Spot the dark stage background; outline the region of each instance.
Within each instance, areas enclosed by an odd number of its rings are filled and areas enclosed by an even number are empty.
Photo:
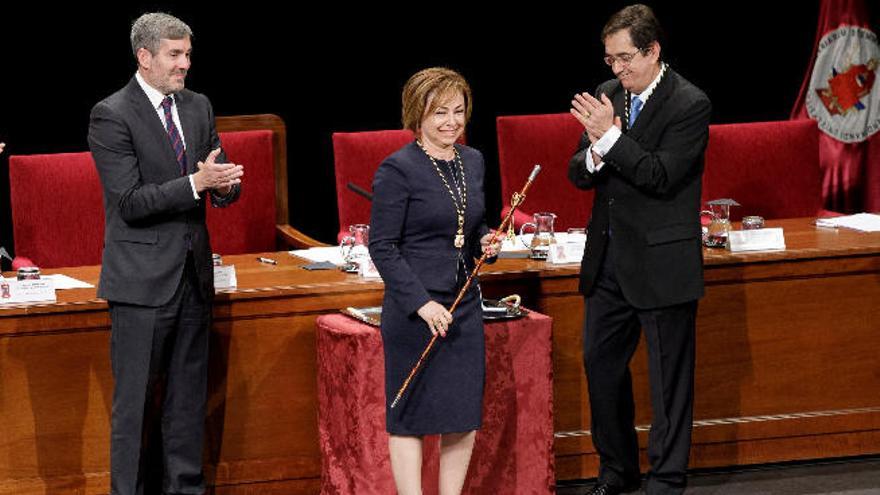
[[[136,69],[127,39],[131,22],[143,11],[162,10],[181,17],[195,30],[193,62],[186,86],[209,96],[218,115],[277,113],[288,126],[290,224],[321,240],[334,242],[337,223],[331,132],[399,128],[399,91],[410,74],[426,66],[445,65],[461,71],[474,87],[474,114],[468,130],[468,143],[483,151],[487,160],[487,201],[493,219],[500,209],[494,118],[500,115],[565,112],[575,91],[591,90],[612,74],[602,61],[603,48],[597,37],[606,19],[624,2],[586,2],[564,7],[551,2],[515,7],[511,3],[456,5],[452,3],[354,6],[329,1],[304,8],[292,3],[251,2],[198,6],[183,2],[133,3],[90,10],[51,7],[44,3],[4,8],[1,19],[3,104],[0,108],[0,139],[8,144],[0,162],[0,243],[12,250],[7,169],[9,155],[85,151],[89,110],[96,102],[126,84]],[[707,92],[714,104],[713,123],[787,119],[804,77],[813,48],[819,0],[787,4],[752,0],[740,2],[665,2],[652,4],[670,36],[662,51],[670,65]]]

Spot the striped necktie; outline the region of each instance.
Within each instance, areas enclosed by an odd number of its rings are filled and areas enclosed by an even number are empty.
[[[162,101],[161,105],[164,111],[167,132],[178,163],[179,164],[181,176],[186,175],[187,169],[187,162],[185,152],[185,148],[182,139],[173,119],[171,108],[173,104],[172,96],[168,96]]]

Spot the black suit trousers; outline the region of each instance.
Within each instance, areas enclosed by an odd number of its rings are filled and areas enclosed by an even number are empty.
[[[584,339],[584,364],[587,376],[592,417],[591,435],[600,458],[599,480],[613,485],[631,487],[639,482],[639,453],[634,421],[634,403],[629,365],[640,338],[640,328],[644,330],[647,346],[653,418],[647,452],[652,467],[648,475],[647,494],[684,493],[690,447],[693,412],[693,384],[694,378],[696,301],[667,307],[646,310],[634,308],[624,297],[615,275],[613,245],[609,242],[595,285],[586,300]]]
[[[111,421],[111,495],[138,495],[158,493],[177,494],[202,494],[205,490],[202,469],[202,458],[207,387],[208,338],[212,301],[205,301],[200,292],[192,255],[188,253],[183,275],[172,299],[161,307],[148,307],[110,302],[111,330],[111,363],[115,381]]]

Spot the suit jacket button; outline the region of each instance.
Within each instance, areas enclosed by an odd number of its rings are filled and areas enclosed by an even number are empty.
[[[614,198],[609,198],[608,203],[609,206],[612,206],[614,203]]]

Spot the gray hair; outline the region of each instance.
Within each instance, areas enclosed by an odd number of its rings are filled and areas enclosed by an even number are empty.
[[[144,48],[154,55],[158,53],[161,39],[179,40],[188,37],[192,38],[192,32],[189,26],[176,17],[163,13],[147,13],[142,15],[133,23],[130,38],[133,52],[136,58],[139,49]]]

